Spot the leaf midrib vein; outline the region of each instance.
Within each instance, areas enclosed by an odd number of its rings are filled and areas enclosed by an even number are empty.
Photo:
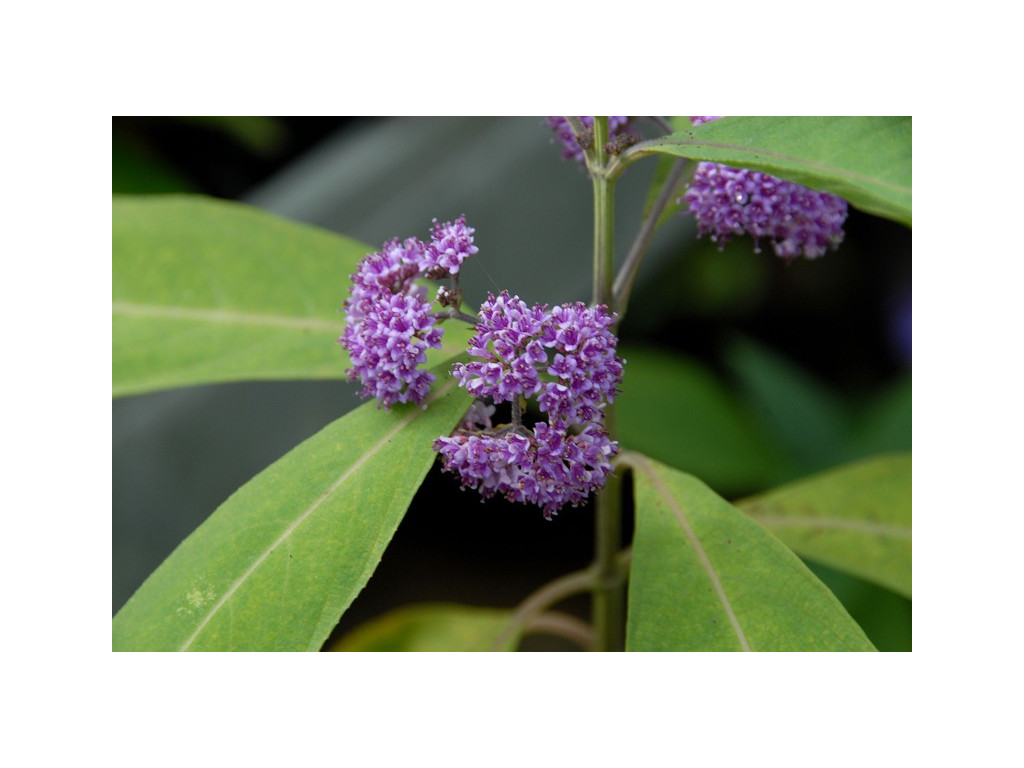
[[[886,537],[912,539],[912,532],[910,527],[859,520],[849,520],[809,516],[803,517],[796,517],[773,515],[764,515],[750,514],[752,518],[767,527],[772,528],[800,526],[825,529],[848,530]]]
[[[818,161],[814,161],[769,150],[764,150],[749,146],[729,143],[678,139],[654,139],[650,144],[638,145],[638,149],[656,151],[656,147],[664,145],[686,147],[720,149],[740,152],[749,155],[757,155],[795,164],[799,168],[815,169],[842,178],[866,183],[904,195],[911,195],[911,189],[903,185],[889,182],[876,176],[872,176]]]
[[[344,327],[344,323],[340,321],[336,323],[312,318],[301,318],[240,312],[231,310],[201,309],[193,309],[160,305],[139,304],[128,302],[112,302],[113,313],[128,316],[176,320],[207,322],[225,324],[258,326],[329,332],[333,334],[340,334]],[[443,353],[455,354],[464,348],[443,343],[440,348]]]
[[[196,309],[159,305],[139,304],[128,302],[114,302],[112,306],[114,314],[130,316],[229,324],[240,325],[253,325],[339,332],[344,324],[340,321],[336,323],[310,318],[300,318],[215,309]]]
[[[675,498],[645,458],[636,454],[631,454],[627,460],[637,466],[645,473],[657,492],[666,502],[697,555],[712,584],[714,590],[729,620],[743,651],[751,651],[749,643],[716,571],[684,512],[676,502]]]
[[[424,409],[418,407],[381,437],[370,450],[361,455],[359,459],[343,472],[340,477],[291,523],[269,547],[265,549],[241,576],[231,585],[214,605],[178,650],[186,651],[218,612],[267,558],[276,549],[289,538],[296,529],[307,519],[328,499],[359,469],[378,453],[395,435],[424,413]],[[448,393],[457,383],[452,379],[427,400],[427,405]]]

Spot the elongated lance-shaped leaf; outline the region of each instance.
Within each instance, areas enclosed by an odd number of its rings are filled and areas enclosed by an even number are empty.
[[[440,377],[428,407],[400,406],[384,412],[368,402],[320,431],[245,484],[171,554],[113,618],[114,650],[318,650],[342,614],[369,579],[436,455],[431,446],[434,437],[448,435],[471,402],[442,368],[433,370]]]
[[[907,597],[911,596],[912,566],[911,510],[912,506],[912,462],[910,454],[894,454],[852,463],[737,502],[736,506],[768,529],[798,554],[889,588]]]
[[[736,167],[762,171],[817,189],[831,192],[842,197],[862,211],[891,219],[910,226],[912,221],[912,121],[909,117],[726,117],[698,126],[693,126],[664,137],[642,142],[627,150],[626,155],[657,153],[721,163]]]
[[[244,205],[196,196],[114,197],[112,234],[113,358],[113,395],[118,396],[181,386],[256,379],[318,379],[343,377],[350,361],[336,341],[344,328],[344,315],[339,311],[349,294],[349,279],[360,259],[375,248],[326,231],[284,220]],[[429,365],[448,359],[463,349],[471,332],[460,324],[445,323],[444,349],[428,351]]]
[[[514,651],[521,633],[508,634],[497,648],[492,647],[500,639],[513,614],[512,610],[449,604],[427,604],[402,607],[368,621],[332,643],[326,650],[346,652],[370,652],[393,651],[420,652],[458,652],[499,650]]]
[[[838,600],[784,544],[693,477],[637,454],[625,453],[621,461],[634,470],[636,522],[630,578],[626,647],[633,651],[804,651],[875,650],[869,640]]]

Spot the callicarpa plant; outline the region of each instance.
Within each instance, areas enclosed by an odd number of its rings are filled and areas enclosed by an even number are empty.
[[[663,417],[693,390],[620,341],[641,266],[659,227],[673,219],[691,222],[693,236],[721,251],[741,247],[763,259],[814,261],[822,271],[842,252],[849,211],[911,227],[911,120],[906,118],[583,117],[537,120],[553,146],[552,161],[577,165],[593,187],[593,251],[577,265],[592,287],[588,302],[567,294],[559,304],[536,302],[516,284],[498,285],[485,295],[467,296],[463,276],[487,255],[471,215],[441,210],[419,236],[398,231],[376,250],[330,233],[284,222],[244,206],[196,198],[118,198],[114,201],[114,395],[125,396],[185,385],[265,378],[346,378],[366,402],[336,420],[241,486],[161,564],[113,617],[114,650],[517,650],[527,636],[547,633],[587,650],[875,650],[872,640],[820,575],[822,566],[911,598],[911,461],[909,451],[869,450],[885,441],[863,440],[846,461],[763,487],[728,499],[692,473],[684,434],[674,434],[654,453],[643,436],[659,425],[630,418],[644,399],[670,403]],[[339,635],[339,621],[370,579],[431,468],[480,501],[480,515],[500,500],[555,526],[582,515],[594,525],[594,558],[588,567],[556,577],[511,608],[442,604],[405,606]],[[625,253],[615,253],[616,184],[635,164],[655,164],[643,215]],[[817,447],[809,422],[784,425],[811,456]],[[579,594],[590,595],[587,619],[558,610],[559,604]],[[799,381],[789,379],[790,396],[800,398]]]

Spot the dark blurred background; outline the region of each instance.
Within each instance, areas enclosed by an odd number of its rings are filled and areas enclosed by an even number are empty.
[[[114,117],[112,124],[114,194],[196,193],[245,202],[282,216],[344,233],[376,249],[386,238],[427,235],[431,220],[466,214],[481,252],[464,268],[464,293],[471,304],[504,287],[533,303],[589,300],[592,205],[590,182],[581,168],[562,158],[542,118],[480,118]],[[818,260],[786,263],[740,239],[721,251],[695,237],[692,223],[681,215],[658,230],[621,328],[622,344],[662,349],[701,366],[757,417],[758,428],[787,455],[758,478],[696,473],[729,499],[867,454],[911,447],[911,232],[902,226],[851,210],[842,247]],[[151,571],[231,493],[270,463],[360,402],[342,376],[346,361],[339,355],[339,381],[249,383],[198,387],[114,400],[113,411],[112,612],[116,612]],[[552,578],[589,564],[594,544],[590,509],[567,509],[549,523],[534,509],[452,492],[456,482],[435,470],[428,477],[373,578],[343,618],[338,633],[395,607],[421,601],[509,607]],[[911,602],[888,591],[811,563],[882,650],[911,650]],[[647,159],[630,168],[617,186],[617,253],[624,253],[640,221],[655,162]],[[526,650],[570,649],[552,638],[528,638]],[[579,597],[559,607],[586,618],[589,601]],[[338,285],[339,307],[348,288]]]

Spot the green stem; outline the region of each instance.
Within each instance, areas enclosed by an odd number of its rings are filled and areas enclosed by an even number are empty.
[[[686,159],[680,159],[673,166],[659,194],[630,249],[613,284],[613,310],[619,314],[620,318],[625,314],[630,293],[642,260],[652,238],[662,213],[676,192],[676,188],[686,169],[687,163]]]
[[[593,590],[600,578],[596,569],[594,565],[585,569],[564,575],[544,585],[531,594],[517,606],[509,620],[491,646],[491,650],[497,650],[503,647],[516,632],[528,632],[534,626],[538,617],[551,613],[550,607],[576,594]],[[627,572],[632,555],[631,550],[627,549],[614,554],[614,559],[620,573]],[[597,651],[594,633],[588,633],[586,646]]]
[[[516,396],[511,402],[511,423],[514,428],[518,428],[522,426],[523,408],[523,400],[522,396]]]
[[[549,611],[532,618],[523,629],[523,634],[546,634],[561,637],[577,644],[584,650],[593,650],[594,640],[593,630],[590,625],[573,616],[555,611]]]
[[[493,642],[491,650],[496,650],[504,646],[513,635],[537,616],[545,612],[549,607],[572,595],[586,591],[593,586],[595,578],[593,568],[567,574],[543,586],[524,600],[516,609],[503,630]]]
[[[653,153],[650,147],[656,144],[658,139],[642,141],[627,148],[617,155],[608,163],[606,171],[608,177],[612,179],[618,179],[628,166],[640,159]]]
[[[598,651],[618,651],[624,648],[625,624],[625,571],[616,555],[622,547],[621,526],[622,492],[620,480],[612,475],[596,499],[595,528],[595,581],[592,594],[592,620],[594,628],[594,648]],[[594,187],[594,265],[593,304],[611,306],[613,302],[614,260],[614,182],[606,172],[610,159],[605,147],[609,137],[608,117],[594,117],[594,155],[587,160]],[[610,403],[605,412],[605,427],[611,440],[618,440],[614,408]]]
[[[597,497],[596,503],[595,558],[595,579],[592,602],[592,619],[595,634],[594,643],[595,651],[619,651],[624,650],[626,610],[626,571],[618,555],[621,544],[622,481],[620,476],[613,474],[608,479],[605,487]]]
[[[614,181],[607,177],[605,170],[609,157],[604,147],[609,137],[608,117],[594,117],[594,161],[590,166],[594,190],[594,260],[593,305],[603,304],[611,306],[613,298],[614,260]]]

